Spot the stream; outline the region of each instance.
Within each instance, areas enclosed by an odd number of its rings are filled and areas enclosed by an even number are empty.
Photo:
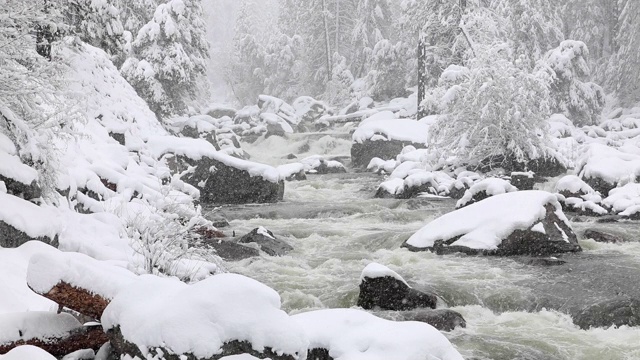
[[[629,297],[640,299],[640,227],[637,222],[610,224],[598,224],[592,221],[572,223],[584,252],[560,257],[567,263],[559,266],[527,265],[522,259],[457,255],[440,256],[429,252],[412,252],[400,247],[403,241],[427,223],[454,208],[455,201],[450,199],[419,198],[404,200],[372,198],[382,178],[377,174],[350,172],[345,174],[309,175],[307,181],[287,182],[284,201],[275,204],[235,205],[204,209],[212,214],[225,216],[231,225],[223,230],[229,234],[233,231],[240,236],[259,226],[264,226],[295,249],[286,256],[272,257],[265,255],[227,264],[230,271],[249,276],[275,289],[281,296],[284,310],[292,314],[316,309],[354,307],[357,300],[360,275],[364,267],[372,261],[386,265],[401,275],[414,288],[435,293],[451,308],[465,317],[468,326],[444,333],[466,359],[489,360],[553,360],[562,359],[607,360],[640,359],[640,327],[600,328],[582,330],[573,323],[571,315],[583,307],[597,302]],[[587,227],[617,232],[629,241],[619,244],[604,244],[580,237]],[[267,139],[266,143],[243,146],[253,155],[259,147],[279,145],[283,153],[300,146],[304,139],[294,139],[285,144],[273,144],[282,139]],[[345,155],[347,140],[334,139],[334,154]],[[280,155],[269,154],[258,160],[276,165],[285,162]]]

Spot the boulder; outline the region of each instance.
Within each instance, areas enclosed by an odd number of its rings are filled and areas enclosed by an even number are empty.
[[[494,255],[503,256],[520,255],[543,256],[559,253],[581,251],[577,238],[561,208],[556,195],[542,191],[520,191],[493,196],[482,201],[446,214],[431,222],[409,238],[402,246],[412,251],[420,251],[429,250],[441,254],[460,252],[470,254]]]
[[[259,256],[259,250],[239,244],[233,241],[230,241],[218,239],[204,239],[202,244],[215,250],[216,254],[226,261],[237,261],[245,259],[250,257]]]
[[[260,247],[260,249],[269,255],[274,256],[282,256],[293,250],[292,246],[281,240],[276,239],[273,233],[269,230],[261,226],[252,230],[252,231],[240,238],[238,242],[242,244],[255,243]]]
[[[377,157],[384,160],[390,160],[395,159],[397,155],[401,153],[402,149],[406,146],[411,145],[417,148],[425,148],[424,144],[409,142],[410,141],[390,140],[367,140],[360,143],[353,143],[351,149],[351,159],[353,167],[364,167],[368,165],[373,158]]]
[[[216,106],[212,106],[206,110],[206,114],[212,117],[212,118],[217,119],[222,118],[226,116],[233,119],[236,115],[236,110],[228,107],[215,105]]]
[[[535,174],[532,172],[512,172],[510,176],[510,183],[518,189],[521,190],[533,190],[535,183]]]
[[[417,321],[426,323],[442,331],[451,331],[459,327],[466,328],[466,321],[460,313],[449,309],[418,309],[416,310],[410,310],[397,312],[397,315],[393,316],[393,320],[400,321]],[[383,317],[385,315],[379,314]]]
[[[326,159],[320,155],[316,155],[305,158],[299,162],[304,165],[304,169],[306,173],[315,174],[346,173],[346,169],[344,165],[340,162],[335,160]]]
[[[640,326],[640,299],[620,298],[618,299],[608,300],[588,306],[579,311],[573,318],[574,323],[582,329],[588,329],[592,327],[603,327],[605,328],[613,326]]]
[[[587,229],[584,233],[584,237],[587,238],[592,239],[597,242],[606,243],[620,243],[625,242],[624,238],[618,235],[594,229]]]
[[[375,263],[371,263],[363,270],[359,287],[360,289],[357,305],[365,309],[404,310],[410,310],[418,308],[436,308],[437,298],[434,294],[427,294],[412,288],[396,273],[390,269],[382,265]]]
[[[464,196],[457,202],[456,207],[458,209],[483,200],[489,197],[501,194],[518,191],[518,189],[509,182],[503,179],[497,178],[489,178],[480,181],[471,186],[467,191],[466,189]]]
[[[34,237],[30,236],[26,233],[16,228],[4,221],[0,219],[0,247],[9,248],[15,248],[29,241],[34,240],[38,240],[56,247],[58,246],[58,236],[57,234],[52,238],[48,236],[42,236]],[[38,221],[37,219],[33,219],[33,221]]]

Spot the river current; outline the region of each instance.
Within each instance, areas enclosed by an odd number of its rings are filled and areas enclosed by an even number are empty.
[[[429,252],[411,252],[399,246],[413,233],[432,220],[454,208],[455,200],[426,198],[403,200],[372,198],[382,178],[378,175],[351,171],[346,174],[310,175],[306,181],[286,182],[284,201],[275,204],[228,206],[206,210],[225,216],[231,224],[224,232],[241,235],[262,225],[295,248],[288,256],[272,257],[265,255],[227,264],[229,270],[254,278],[275,289],[281,296],[284,310],[292,314],[316,309],[354,307],[358,296],[358,286],[362,269],[372,261],[386,265],[401,275],[412,287],[436,293],[451,308],[465,317],[468,326],[444,333],[466,359],[491,360],[583,360],[640,360],[640,327],[581,329],[572,322],[571,312],[595,302],[626,296],[640,298],[640,227],[637,223],[597,224],[591,221],[571,223],[579,237],[583,253],[562,256],[565,264],[553,267],[528,265],[520,259],[455,255],[440,256]],[[242,145],[251,154],[261,154],[251,159],[277,165],[292,161],[282,157],[309,143],[309,138],[270,139]],[[349,143],[344,137],[316,136],[306,152],[347,157]],[[579,236],[586,227],[614,231],[629,240],[621,244],[602,244]]]

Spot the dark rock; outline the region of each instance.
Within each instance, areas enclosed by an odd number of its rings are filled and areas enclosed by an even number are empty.
[[[607,182],[607,181],[600,178],[583,178],[584,181],[596,191],[600,193],[604,197],[608,196],[609,191],[617,187],[616,184],[614,184]]]
[[[278,124],[274,124],[268,123],[267,126],[267,131],[265,135],[265,139],[271,136],[286,137],[287,132],[285,130],[283,125],[279,123]]]
[[[235,118],[236,114],[236,110],[231,108],[219,107],[218,107],[207,110],[207,115],[208,115],[215,119],[219,119],[225,116],[227,116],[232,119]]]
[[[40,237],[34,238],[28,235],[20,230],[5,222],[0,219],[0,247],[7,248],[15,248],[29,241],[33,240],[37,240],[53,246],[58,248],[58,234],[52,239],[48,237]],[[41,219],[30,219],[33,221],[41,221]]]
[[[109,132],[109,136],[119,143],[120,145],[124,146],[125,144],[125,134],[123,133]]]
[[[465,207],[481,201],[490,197],[485,190],[481,190],[474,193],[470,200],[465,203],[460,203],[459,207],[458,204],[456,207],[457,209]]]
[[[584,233],[584,237],[592,239],[597,242],[608,243],[621,243],[625,241],[621,236],[593,229],[587,229]]]
[[[275,360],[294,360],[298,359],[297,354],[278,354],[270,348],[266,347],[261,351],[255,350],[253,345],[247,341],[232,340],[224,343],[221,348],[221,352],[205,358],[197,357],[191,353],[181,354],[175,354],[169,349],[158,347],[146,348],[144,352],[150,355],[146,357],[142,352],[134,343],[130,342],[123,337],[119,327],[116,327],[107,331],[107,335],[114,350],[122,356],[125,355],[135,358],[143,359],[151,357],[158,360],[217,360],[223,357],[233,355],[248,354],[261,359],[268,358]]]
[[[460,313],[449,309],[421,309],[419,310],[413,310],[400,312],[403,321],[417,321],[426,323],[442,331],[451,331],[458,327],[466,328],[466,321]]]
[[[230,225],[227,219],[226,219],[222,217],[218,217],[214,219],[210,221],[212,221],[212,225],[217,228],[222,228],[227,227]]]
[[[383,141],[384,140],[376,141],[372,141],[368,140],[362,143],[353,143],[351,149],[351,156],[352,166],[357,167],[366,167],[373,158],[377,157],[384,160],[388,160],[395,159],[398,154],[400,154],[405,146],[411,145],[418,149],[425,148],[425,144],[420,144],[395,140]]]
[[[628,298],[618,298],[620,299],[606,300],[584,308],[578,313],[573,318],[574,323],[582,329],[588,329],[592,327],[629,326],[640,326],[640,300]]]
[[[227,261],[237,261],[252,257],[259,256],[259,251],[256,249],[242,245],[232,241],[228,241],[219,239],[206,239],[202,241],[203,246],[204,245],[214,249],[219,257]]]
[[[286,181],[303,181],[308,179],[304,170],[301,170],[298,172],[290,175],[285,178]]]
[[[264,228],[260,227],[254,229],[249,233],[240,238],[238,242],[241,243],[255,243],[259,245],[260,249],[269,255],[274,256],[282,256],[293,250],[292,246],[281,240],[276,239],[272,232]]]
[[[248,171],[232,167],[214,159],[205,157],[197,161],[190,160],[183,157],[178,162],[185,162],[195,167],[194,171],[186,174],[181,179],[200,190],[202,203],[229,204],[260,203],[276,202],[283,199],[284,189],[284,181],[272,182],[259,176],[251,176]]]
[[[526,169],[535,173],[537,177],[555,177],[566,173],[568,169],[564,165],[554,158],[544,158],[540,159],[532,160],[527,164]],[[513,185],[517,187],[519,186]]]
[[[557,266],[562,265],[566,263],[566,262],[567,261],[556,258],[546,258],[526,257],[528,258],[521,259],[521,262],[527,265],[536,266]]]
[[[520,190],[533,190],[535,183],[535,177],[529,175],[525,173],[512,173],[511,176],[511,184]]]
[[[322,348],[315,348],[308,350],[307,359],[308,360],[334,360],[334,358],[329,355],[329,350]]]
[[[360,290],[357,305],[365,309],[404,310],[412,310],[418,308],[431,308],[435,309],[437,301],[437,296],[421,292],[410,287],[402,281],[390,276],[384,276],[374,278],[364,277],[359,286]]]
[[[42,195],[42,191],[38,183],[34,179],[30,184],[26,184],[16,180],[4,176],[0,174],[0,181],[4,182],[7,190],[7,193],[16,196],[20,197],[26,200],[30,200],[40,198]]]
[[[285,157],[285,158],[289,160],[296,159],[297,159],[297,156],[291,153],[289,154]]]
[[[596,223],[614,223],[619,222],[619,221],[624,219],[624,217],[619,215],[606,215],[608,216],[603,216],[597,219],[596,218]]]
[[[320,159],[320,165],[313,169],[314,170],[316,171],[316,174],[323,174],[342,173],[346,173],[346,168],[343,166],[329,166],[330,163],[323,159]]]

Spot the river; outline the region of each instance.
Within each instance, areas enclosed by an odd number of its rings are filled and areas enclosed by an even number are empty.
[[[637,223],[603,224],[576,222],[572,224],[578,234],[588,227],[615,231],[630,240],[621,244],[601,244],[588,239],[579,239],[585,252],[562,256],[566,263],[560,266],[527,266],[521,259],[456,255],[439,256],[428,252],[415,253],[399,247],[403,241],[429,221],[453,209],[455,202],[449,199],[422,198],[405,200],[372,198],[382,178],[378,175],[351,171],[346,174],[312,175],[305,181],[287,182],[284,201],[275,204],[230,206],[207,210],[225,215],[231,226],[224,232],[241,235],[262,225],[295,248],[284,257],[262,256],[228,264],[229,270],[254,278],[275,289],[281,295],[284,311],[295,313],[324,308],[353,307],[357,302],[359,280],[362,269],[373,260],[399,272],[412,287],[436,293],[453,309],[465,317],[468,326],[444,333],[466,359],[489,360],[574,360],[607,360],[640,359],[640,327],[581,329],[573,324],[570,314],[597,301],[628,297],[640,298],[640,228]],[[260,149],[280,149],[262,152],[260,160],[275,165],[286,162],[281,156],[306,140],[300,138],[291,140],[268,139],[260,143],[243,145],[252,155]],[[340,138],[322,139],[325,143],[333,141],[332,146],[321,145],[325,153],[342,156],[348,155],[348,141]]]

